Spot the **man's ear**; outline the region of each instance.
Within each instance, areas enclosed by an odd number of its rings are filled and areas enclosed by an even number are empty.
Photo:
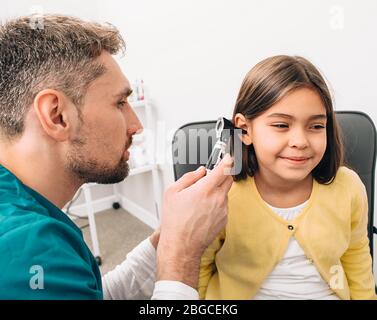
[[[76,109],[76,108],[63,93],[52,89],[44,89],[37,94],[34,100],[33,105],[34,110],[45,133],[53,139],[57,141],[64,141],[68,139],[73,126],[73,122],[75,122],[74,116],[72,108]],[[76,114],[77,117],[77,109]]]
[[[251,129],[249,125],[247,124],[247,120],[243,114],[239,113],[237,113],[234,118],[234,124],[236,128],[238,128],[242,129],[242,133],[243,131],[241,138],[242,142],[246,145],[248,145],[252,144],[252,140]]]

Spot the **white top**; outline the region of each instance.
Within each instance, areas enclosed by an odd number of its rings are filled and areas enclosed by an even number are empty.
[[[168,299],[181,300],[198,300],[199,296],[196,290],[189,286],[177,281],[159,281],[155,282],[156,266],[156,251],[148,237],[127,255],[126,260],[102,277],[102,282],[104,299],[128,300],[141,299],[168,300]]]
[[[261,286],[260,290],[253,299],[258,300],[291,300],[295,299],[318,300],[339,300],[339,298],[330,288],[320,275],[312,261],[308,259],[296,239],[292,236],[289,241],[287,249],[284,256],[265,280]],[[292,208],[279,208],[273,207],[266,203],[273,211],[285,220],[292,220],[298,215],[308,202],[308,201]]]

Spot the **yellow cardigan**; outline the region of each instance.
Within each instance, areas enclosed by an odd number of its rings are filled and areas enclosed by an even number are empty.
[[[313,179],[313,189],[308,203],[295,219],[287,221],[280,217],[269,208],[259,194],[253,178],[234,183],[228,195],[229,216],[226,228],[207,249],[202,258],[199,281],[199,294],[201,299],[250,299],[257,293],[262,283],[282,258],[287,248],[289,238],[294,236],[307,256],[333,291],[342,299],[376,299],[374,278],[372,272],[372,264],[367,233],[368,205],[365,187],[357,174],[346,167],[341,167],[332,183],[328,185],[320,184]]]

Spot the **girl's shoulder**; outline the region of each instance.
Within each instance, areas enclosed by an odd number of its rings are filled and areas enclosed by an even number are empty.
[[[346,166],[341,166],[338,170],[336,175],[333,181],[329,185],[325,185],[332,189],[338,190],[343,188],[344,192],[353,194],[359,196],[367,192],[365,186],[357,172],[351,168]]]
[[[342,184],[348,184],[353,183],[357,185],[363,185],[363,183],[360,178],[360,177],[356,171],[349,167],[345,166],[341,166],[338,170],[334,180],[334,182]]]
[[[252,181],[255,178],[248,176],[247,178],[242,180],[234,181],[230,190],[228,194],[228,199],[231,200],[235,198],[243,197],[245,194],[250,194]]]

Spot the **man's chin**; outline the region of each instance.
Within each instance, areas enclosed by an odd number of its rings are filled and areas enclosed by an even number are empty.
[[[98,178],[96,182],[96,183],[101,184],[111,184],[118,183],[122,181],[128,176],[129,172],[129,167],[127,163],[125,163],[126,165],[119,168],[119,167],[113,171],[105,172],[100,176]]]
[[[129,172],[129,166],[126,161],[122,161],[116,168],[100,168],[102,169],[94,168],[96,169],[81,171],[78,175],[76,171],[77,176],[80,178],[86,183],[111,184],[118,183],[124,180],[128,176]]]

